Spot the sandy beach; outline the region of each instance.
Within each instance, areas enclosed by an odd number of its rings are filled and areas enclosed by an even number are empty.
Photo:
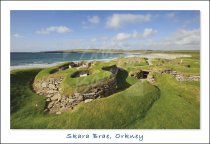
[[[153,54],[143,54],[139,57],[153,58],[157,58],[168,59],[174,59],[182,57],[191,57],[191,55],[183,54],[167,54],[159,53],[155,53]]]
[[[144,57],[150,59],[158,58],[165,59],[174,59],[182,57],[191,57],[191,55],[183,54],[171,54],[159,53],[155,53],[153,54],[141,54],[129,55],[126,57]],[[43,68],[55,66],[61,63],[64,63],[62,62],[55,62],[57,63],[53,63],[49,64],[48,63],[38,64],[33,64],[21,65],[11,66],[10,68],[11,70],[18,69],[33,68]],[[86,60],[89,61],[109,61],[114,59],[118,59],[117,58],[114,58],[110,59],[100,59]],[[73,62],[77,62],[79,61],[75,61]]]

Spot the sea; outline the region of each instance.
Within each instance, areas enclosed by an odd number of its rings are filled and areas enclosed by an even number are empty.
[[[38,52],[11,52],[11,59],[10,64],[11,68],[15,68],[32,67],[42,67],[53,66],[63,62],[70,61],[92,60],[102,60],[104,61],[109,60],[120,57],[129,57],[133,56],[132,54],[116,53],[78,53],[80,52],[74,53],[56,53]]]

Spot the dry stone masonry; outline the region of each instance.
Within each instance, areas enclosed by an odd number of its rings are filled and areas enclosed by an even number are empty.
[[[140,70],[134,73],[131,73],[130,76],[133,77],[137,78],[138,79],[146,79],[149,73],[149,71]]]
[[[75,93],[70,97],[62,95],[60,91],[60,85],[64,77],[56,77],[47,79],[45,78],[38,80],[34,81],[33,87],[36,93],[38,94],[46,97],[46,107],[44,111],[53,114],[51,113],[60,114],[65,111],[71,109],[72,109],[81,102],[83,101],[86,103],[90,102],[94,99],[103,98],[101,97],[106,97],[116,92],[117,83],[116,80],[116,75],[118,71],[117,65],[109,67],[104,69],[111,71],[112,73],[112,77],[107,82],[100,85],[94,86],[86,92],[84,93]]]
[[[164,74],[169,74],[176,78],[177,81],[200,81],[200,76],[196,76],[190,75],[192,76],[187,76],[183,74],[179,73],[178,72],[171,69],[167,69],[162,71],[158,71],[156,70],[151,72],[153,72],[162,74],[166,73]],[[151,71],[144,70],[140,70],[136,72],[130,74],[131,77],[134,77],[138,79],[145,79],[152,84],[156,83],[155,82],[155,80],[154,76],[149,74],[150,72]]]
[[[155,79],[153,75],[148,75],[147,77],[147,81],[151,83],[152,84],[156,83],[155,82]]]
[[[169,69],[167,69],[162,72],[163,73],[169,74],[175,77],[177,81],[199,81],[200,80],[200,76],[186,76],[182,74],[176,72],[176,71]]]

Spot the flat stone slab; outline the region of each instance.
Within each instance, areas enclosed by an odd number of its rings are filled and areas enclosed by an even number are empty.
[[[48,91],[47,92],[47,93],[52,94],[58,91],[50,90]]]
[[[50,108],[53,106],[54,102],[50,102],[47,107]]]
[[[45,88],[46,86],[47,88],[47,83],[45,82],[44,81],[41,85],[41,87]]]
[[[55,113],[58,115],[60,115],[62,113],[59,111]]]
[[[56,88],[54,84],[50,84],[48,85],[49,89],[56,89]]]
[[[92,99],[87,99],[86,98],[85,103],[88,103],[94,100]]]
[[[51,98],[52,101],[59,99],[61,97],[60,94],[57,94],[52,97]]]

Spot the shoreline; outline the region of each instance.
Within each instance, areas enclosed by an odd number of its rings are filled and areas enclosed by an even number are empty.
[[[32,68],[46,68],[50,67],[55,66],[62,63],[66,62],[68,61],[62,61],[58,62],[50,63],[34,64],[30,64],[18,65],[10,66],[10,70],[23,69],[29,68],[27,69]],[[82,60],[70,61],[73,62],[88,61],[88,62],[93,61],[105,61],[103,62],[113,60],[118,58],[113,58],[111,59],[98,59],[86,60]]]
[[[182,57],[191,57],[191,55],[187,54],[173,54],[157,53],[151,53],[149,54],[134,54],[126,56],[125,57],[125,58],[136,57],[144,57],[150,59],[156,58],[167,59],[174,59]],[[30,64],[20,65],[10,66],[10,70],[22,69],[31,68],[45,68],[55,66],[61,63],[65,62],[67,61],[63,61],[59,62],[50,63],[34,64]],[[118,57],[114,57],[116,58],[104,59],[99,59],[85,60],[81,60],[73,61],[71,62],[87,61],[109,61],[120,58]]]

